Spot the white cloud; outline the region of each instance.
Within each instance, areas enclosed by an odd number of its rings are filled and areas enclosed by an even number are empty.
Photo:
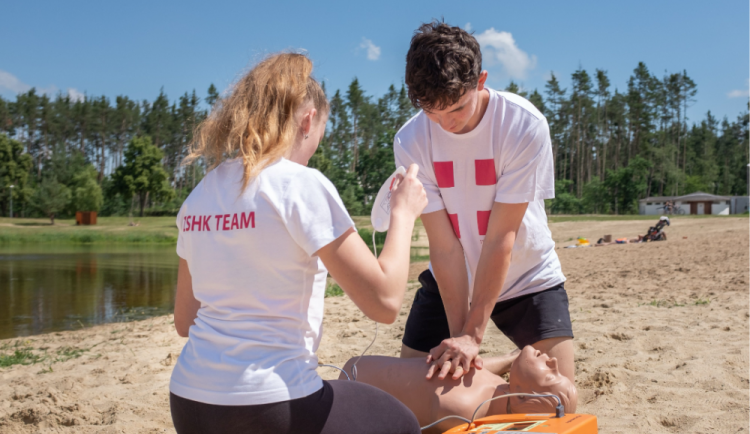
[[[489,65],[500,63],[506,73],[510,78],[521,79],[526,78],[528,72],[536,67],[537,59],[535,55],[529,55],[518,47],[511,33],[503,31],[497,31],[493,27],[475,36],[481,47],[483,52],[483,57]]]
[[[67,93],[70,98],[72,102],[83,101],[85,98],[85,94],[81,92],[74,88],[67,88]]]
[[[745,98],[750,97],[750,79],[748,79],[748,89],[742,90],[743,89],[739,89],[731,90],[731,91],[727,93],[727,97],[730,98]]]
[[[4,90],[12,92],[16,94],[26,92],[31,89],[31,86],[26,84],[22,82],[16,77],[12,74],[6,71],[0,70],[0,91]]]
[[[464,27],[464,30],[469,33],[471,33],[473,29],[473,28],[470,22],[467,22]]]
[[[32,86],[23,82],[12,74],[6,71],[0,70],[0,93],[5,92],[17,94],[28,92],[32,87],[36,87],[37,94],[45,94],[49,96],[54,96],[59,90],[54,84],[47,87]],[[75,91],[79,94],[81,92]]]
[[[367,59],[374,61],[379,59],[381,52],[381,48],[375,45],[372,41],[368,39],[363,37],[362,42],[359,47],[359,49],[366,49],[367,53]]]

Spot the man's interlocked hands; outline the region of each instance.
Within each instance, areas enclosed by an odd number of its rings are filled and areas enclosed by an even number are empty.
[[[427,379],[431,379],[436,372],[439,372],[438,377],[441,380],[445,379],[448,374],[452,373],[452,379],[456,380],[467,374],[472,367],[479,369],[483,369],[483,362],[480,356],[478,355],[480,342],[475,338],[468,334],[463,334],[458,336],[443,340],[440,345],[432,349],[427,357],[426,362],[430,365],[426,377]]]

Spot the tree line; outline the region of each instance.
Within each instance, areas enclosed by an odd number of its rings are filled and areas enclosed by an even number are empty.
[[[709,112],[698,123],[688,117],[688,108],[696,101],[697,85],[685,71],[654,76],[642,61],[634,70],[622,92],[612,87],[606,71],[598,69],[591,75],[582,68],[572,74],[569,89],[563,89],[553,73],[545,85],[545,100],[537,97],[537,105],[546,115],[549,123],[556,164],[556,200],[550,204],[552,212],[567,213],[587,212],[620,214],[637,212],[637,199],[653,196],[677,196],[699,191],[721,195],[747,195],[748,133],[748,112],[743,112],[735,120],[724,119],[720,121]]]
[[[573,73],[567,90],[552,73],[542,92],[524,90],[511,80],[505,90],[528,98],[548,119],[555,161],[556,199],[547,202],[550,213],[605,213],[624,214],[637,212],[637,200],[646,196],[687,194],[698,190],[723,195],[745,195],[748,155],[748,112],[743,112],[735,119],[718,119],[709,112],[699,121],[688,118],[688,109],[696,100],[697,86],[685,71],[655,76],[640,62],[622,91],[613,89],[606,71],[598,69],[592,74],[581,68]],[[12,195],[15,216],[69,216],[80,210],[97,210],[102,215],[173,215],[206,171],[202,162],[186,167],[179,164],[186,155],[194,130],[220,96],[212,84],[203,99],[194,90],[171,102],[163,91],[152,101],[138,101],[121,95],[112,100],[104,96],[75,99],[61,93],[53,97],[32,90],[17,95],[14,101],[0,98],[0,214],[7,216]],[[379,99],[368,95],[355,77],[346,90],[337,90],[329,97],[331,109],[326,134],[309,165],[322,171],[335,184],[349,212],[354,215],[368,214],[381,183],[395,168],[392,145],[396,132],[416,112],[408,100],[405,86],[392,86]]]

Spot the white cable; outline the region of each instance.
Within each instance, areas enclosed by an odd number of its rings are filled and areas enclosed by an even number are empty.
[[[340,371],[346,375],[348,381],[349,380],[351,379],[344,369],[338,367],[334,365],[326,364],[318,364],[319,367],[327,367],[334,368]]]
[[[420,429],[423,431],[445,420],[453,418],[461,419],[467,423],[469,428],[474,421],[478,410],[486,403],[500,398],[518,396],[541,397],[552,397],[556,399],[558,403],[558,406],[556,410],[556,417],[564,417],[564,410],[562,410],[562,403],[559,397],[553,394],[541,394],[519,393],[514,393],[512,394],[501,395],[486,400],[479,405],[472,416],[471,420],[455,415],[449,415]]]
[[[378,324],[376,321],[375,334],[375,335],[373,339],[367,347],[358,358],[353,365],[351,370],[353,379],[353,381],[356,381],[357,375],[357,371],[356,366],[357,364],[374,343],[377,338],[378,334]]]
[[[469,424],[473,423],[474,420],[478,411],[484,404],[499,398],[508,397],[518,396],[537,397],[553,397],[558,401],[557,412],[556,417],[564,417],[564,409],[562,414],[560,414],[560,409],[563,408],[562,403],[560,399],[557,395],[551,394],[545,394],[523,393],[513,393],[511,394],[506,394],[491,398],[486,400],[479,405],[476,409]]]
[[[454,415],[450,415],[442,418],[441,419],[426,426],[419,428],[423,431],[434,426],[443,421],[448,419],[455,418],[460,419],[465,422],[470,424],[469,420],[463,417]]]
[[[319,366],[331,367],[339,370],[346,375],[348,380],[352,381],[356,381],[357,376],[357,372],[356,365],[365,354],[371,347],[377,339],[379,327],[377,326],[379,325],[376,321],[375,334],[373,339],[357,359],[353,365],[351,369],[352,377],[349,376],[344,369],[338,367],[333,365],[323,364],[319,364]],[[377,249],[375,239],[375,232],[374,229],[372,234],[374,253],[377,259]]]

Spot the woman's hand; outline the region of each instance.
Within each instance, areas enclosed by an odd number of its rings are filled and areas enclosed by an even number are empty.
[[[390,201],[391,213],[401,213],[415,221],[421,214],[428,202],[426,197],[426,193],[421,182],[417,178],[419,167],[415,164],[411,164],[404,176],[397,176],[394,186],[391,192]]]

